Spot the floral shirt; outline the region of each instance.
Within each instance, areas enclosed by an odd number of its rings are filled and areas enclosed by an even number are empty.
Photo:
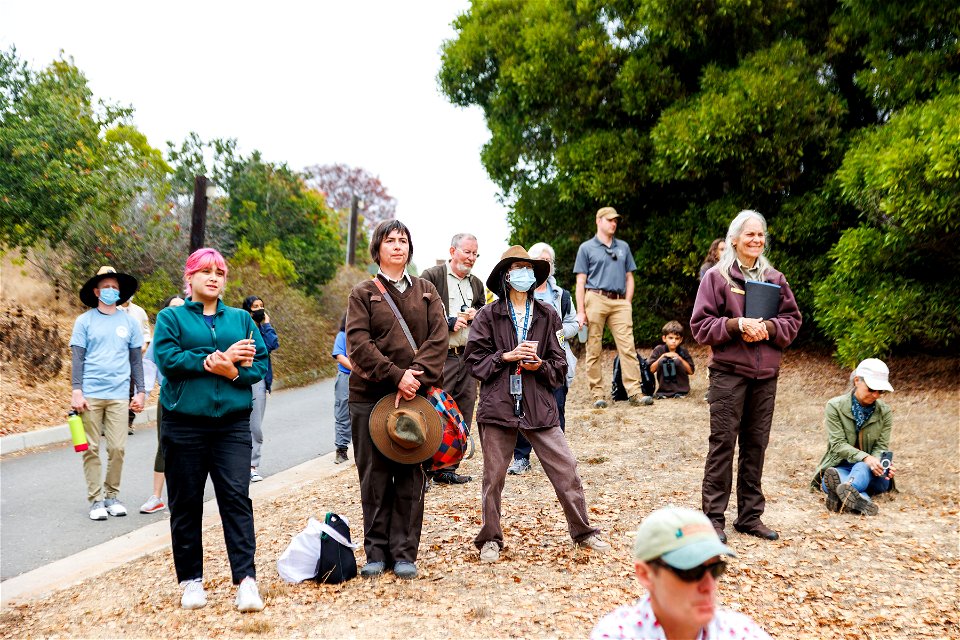
[[[665,635],[652,610],[649,594],[633,604],[622,606],[601,619],[590,636],[591,640],[614,639],[664,639]],[[697,640],[770,640],[770,636],[747,616],[726,609],[718,608],[713,618],[707,626],[700,631]]]

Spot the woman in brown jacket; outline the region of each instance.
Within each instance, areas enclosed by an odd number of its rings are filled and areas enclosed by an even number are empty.
[[[560,318],[553,308],[534,299],[533,291],[549,277],[550,267],[548,261],[531,259],[522,247],[514,246],[506,251],[487,279],[487,286],[499,299],[481,309],[474,320],[464,354],[472,373],[481,382],[477,421],[484,462],[482,497],[483,524],[474,542],[480,552],[480,562],[496,562],[504,545],[501,524],[501,495],[519,429],[528,438],[555,490],[567,520],[569,534],[576,544],[602,552],[609,551],[610,545],[598,537],[598,530],[590,525],[581,480],[576,471],[576,461],[559,426],[559,415],[552,389],[565,384],[566,358],[562,346],[563,334]]]
[[[370,245],[371,258],[381,267],[376,277],[385,288],[383,294],[373,279],[357,284],[349,295],[346,325],[347,354],[354,366],[349,383],[349,405],[355,460],[359,476],[364,524],[364,544],[366,563],[359,573],[365,577],[380,576],[389,565],[398,578],[411,579],[417,576],[416,562],[423,518],[426,477],[420,464],[402,464],[385,457],[373,443],[369,428],[370,415],[377,401],[390,393],[408,400],[441,382],[447,353],[448,331],[441,301],[434,286],[425,280],[411,276],[405,271],[413,252],[409,230],[401,221],[389,220],[381,223],[374,231]],[[385,296],[391,296],[419,349],[414,352]]]

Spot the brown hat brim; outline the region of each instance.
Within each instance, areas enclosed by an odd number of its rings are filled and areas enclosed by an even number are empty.
[[[133,296],[138,289],[139,284],[136,278],[128,274],[116,272],[110,272],[96,275],[89,279],[82,287],[79,293],[80,300],[85,305],[95,309],[98,305],[98,299],[93,290],[98,287],[100,281],[105,278],[111,277],[117,279],[120,289],[120,297],[117,304],[123,304]]]
[[[371,412],[369,420],[370,436],[378,450],[389,459],[402,464],[418,464],[432,458],[439,448],[443,437],[442,425],[439,414],[429,400],[419,395],[409,401],[400,398],[400,408],[423,415],[425,430],[425,441],[420,445],[409,450],[398,445],[390,438],[387,427],[388,417],[398,409],[394,407],[396,394],[392,393],[385,396],[378,401]]]
[[[487,288],[499,298],[505,298],[505,293],[503,289],[503,276],[513,263],[524,261],[532,264],[536,281],[535,288],[543,284],[550,275],[550,266],[549,261],[531,258],[523,248],[518,245],[509,249],[491,271],[486,282]]]

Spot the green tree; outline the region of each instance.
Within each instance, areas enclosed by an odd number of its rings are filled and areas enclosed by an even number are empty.
[[[770,222],[770,256],[791,282],[806,318],[806,336],[816,327],[834,340],[840,334],[817,321],[829,310],[815,293],[846,253],[840,241],[846,230],[860,226],[870,209],[852,195],[848,179],[837,173],[864,133],[891,127],[898,113],[952,91],[960,72],[960,9],[954,4],[923,0],[905,4],[881,0],[734,2],[703,3],[696,0],[477,0],[453,23],[457,36],[443,44],[439,86],[453,104],[482,108],[491,136],[480,157],[508,206],[514,242],[550,241],[557,250],[558,274],[568,279],[577,246],[595,232],[593,211],[610,203],[626,217],[618,235],[632,245],[638,266],[635,331],[639,342],[655,341],[664,319],[688,319],[697,287],[697,269],[711,240],[722,234],[738,209],[760,210]],[[917,156],[916,173],[956,163],[957,149],[941,143],[937,149],[948,157]],[[957,208],[941,198],[934,220],[958,219]],[[898,174],[889,188],[895,192],[910,175]],[[931,274],[920,274],[917,284],[938,282]],[[894,338],[871,346],[885,349],[900,342]],[[952,322],[940,316],[936,336]],[[923,140],[928,130],[912,131]]]

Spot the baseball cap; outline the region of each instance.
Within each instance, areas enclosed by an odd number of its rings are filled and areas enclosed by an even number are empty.
[[[862,378],[869,388],[875,390],[882,390],[890,392],[894,391],[889,381],[889,370],[886,364],[880,360],[875,358],[869,358],[860,362],[854,372],[854,376]]]
[[[730,548],[721,542],[711,522],[702,512],[682,507],[666,507],[654,511],[645,518],[637,530],[634,548],[634,556],[637,561],[648,561],[658,558],[663,562],[677,569],[691,569],[718,555],[737,556]]]
[[[597,211],[596,218],[598,220],[602,218],[610,219],[615,218],[621,218],[620,214],[612,207],[603,207]]]

